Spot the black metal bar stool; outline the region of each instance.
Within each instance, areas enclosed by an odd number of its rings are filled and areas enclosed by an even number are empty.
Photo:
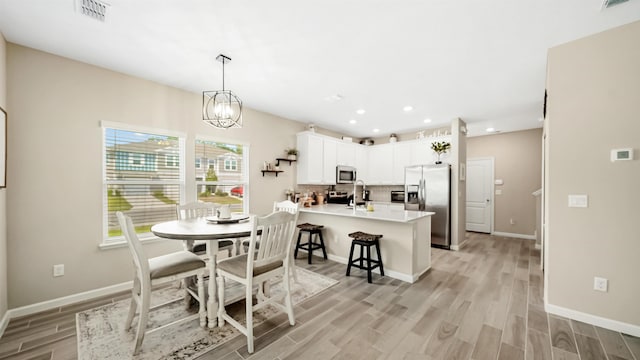
[[[298,249],[302,249],[308,251],[308,264],[312,264],[312,251],[318,249],[322,249],[324,259],[327,259],[327,255],[323,239],[322,233],[323,225],[318,225],[307,223],[303,223],[296,226],[300,229],[294,254],[294,258],[297,258]],[[308,242],[301,244],[301,238],[303,232],[308,232]],[[319,239],[319,243],[313,242],[313,235],[315,234],[317,239]]]
[[[383,262],[382,261],[379,244],[379,239],[383,237],[383,235],[370,234],[358,231],[348,234],[349,237],[353,238],[351,246],[348,265],[346,273],[346,276],[350,276],[350,270],[352,266],[363,270],[367,270],[367,277],[368,283],[372,283],[372,270],[379,267],[381,276],[384,276]],[[360,245],[360,257],[353,260],[353,256],[355,245]],[[377,260],[373,260],[371,257],[371,246],[375,246],[377,254]],[[366,246],[366,259],[364,256],[363,251]],[[365,267],[364,261],[368,262]]]

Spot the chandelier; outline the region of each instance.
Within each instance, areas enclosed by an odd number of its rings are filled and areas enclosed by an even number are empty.
[[[203,91],[203,121],[212,126],[218,128],[225,129],[237,127],[238,128],[242,127],[242,102],[232,91],[225,90],[224,81],[224,65],[232,59],[220,53],[215,59],[222,62],[222,90],[212,91]]]

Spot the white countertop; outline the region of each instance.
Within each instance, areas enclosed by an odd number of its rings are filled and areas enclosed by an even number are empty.
[[[301,207],[298,211],[308,213],[332,215],[336,216],[353,217],[375,220],[399,222],[409,222],[426,217],[436,214],[432,212],[414,211],[405,210],[396,206],[382,205],[374,204],[374,211],[370,212],[363,207],[355,208],[348,208],[343,204],[325,204],[323,205],[317,205],[309,207]]]

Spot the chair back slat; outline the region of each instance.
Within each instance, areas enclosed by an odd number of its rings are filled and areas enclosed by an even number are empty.
[[[293,214],[285,211],[278,211],[264,217],[255,217],[252,219],[253,223],[253,228],[248,254],[255,253],[258,228],[262,231],[260,238],[260,245],[254,260],[247,262],[247,273],[251,275],[254,267],[264,265],[278,261],[282,261],[287,264],[286,258],[290,255],[290,248],[295,230],[298,216],[297,212]]]
[[[143,250],[141,242],[139,240],[132,221],[130,217],[119,211],[116,213],[122,232],[124,235],[133,259],[134,266],[139,275],[139,279],[143,279],[149,278],[149,264],[148,259]]]
[[[216,211],[221,205],[216,203],[200,202],[192,202],[182,205],[177,205],[176,208],[177,217],[179,220],[188,219],[199,218],[216,215]]]
[[[280,211],[285,211],[291,213],[296,213],[298,212],[299,204],[297,203],[293,203],[293,202],[289,200],[284,200],[286,201],[278,202],[274,202],[273,211],[273,212]]]

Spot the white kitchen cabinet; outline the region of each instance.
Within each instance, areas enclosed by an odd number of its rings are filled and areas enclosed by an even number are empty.
[[[368,169],[368,148],[369,147],[357,144],[354,144],[355,150],[355,165],[357,173],[357,179],[362,180],[366,183],[370,182],[369,181],[367,167]]]
[[[297,182],[300,184],[322,184],[323,178],[323,169],[324,171],[323,162],[324,154],[323,147],[324,138],[310,133],[301,133],[297,135],[297,148],[299,151],[297,163]]]
[[[415,141],[411,143],[411,154],[410,165],[421,165],[433,163],[432,159],[433,151],[431,148],[431,142],[423,139]]]
[[[335,184],[336,157],[338,141],[325,136],[307,132],[297,134],[297,147],[299,151],[297,165],[297,184],[307,184],[330,185]]]
[[[402,185],[404,184],[404,175],[405,167],[411,164],[411,143],[407,142],[402,143],[394,143],[392,147],[393,147],[393,159],[392,176],[392,180],[393,184]]]
[[[356,144],[339,140],[338,139],[337,144],[336,165],[340,165],[351,166],[356,167]]]
[[[368,147],[368,160],[367,173],[368,183],[372,185],[390,185],[393,181],[392,171],[393,167],[393,144],[385,144]]]
[[[323,146],[323,179],[321,184],[336,184],[336,171],[337,153],[338,141],[331,140],[324,137]]]

